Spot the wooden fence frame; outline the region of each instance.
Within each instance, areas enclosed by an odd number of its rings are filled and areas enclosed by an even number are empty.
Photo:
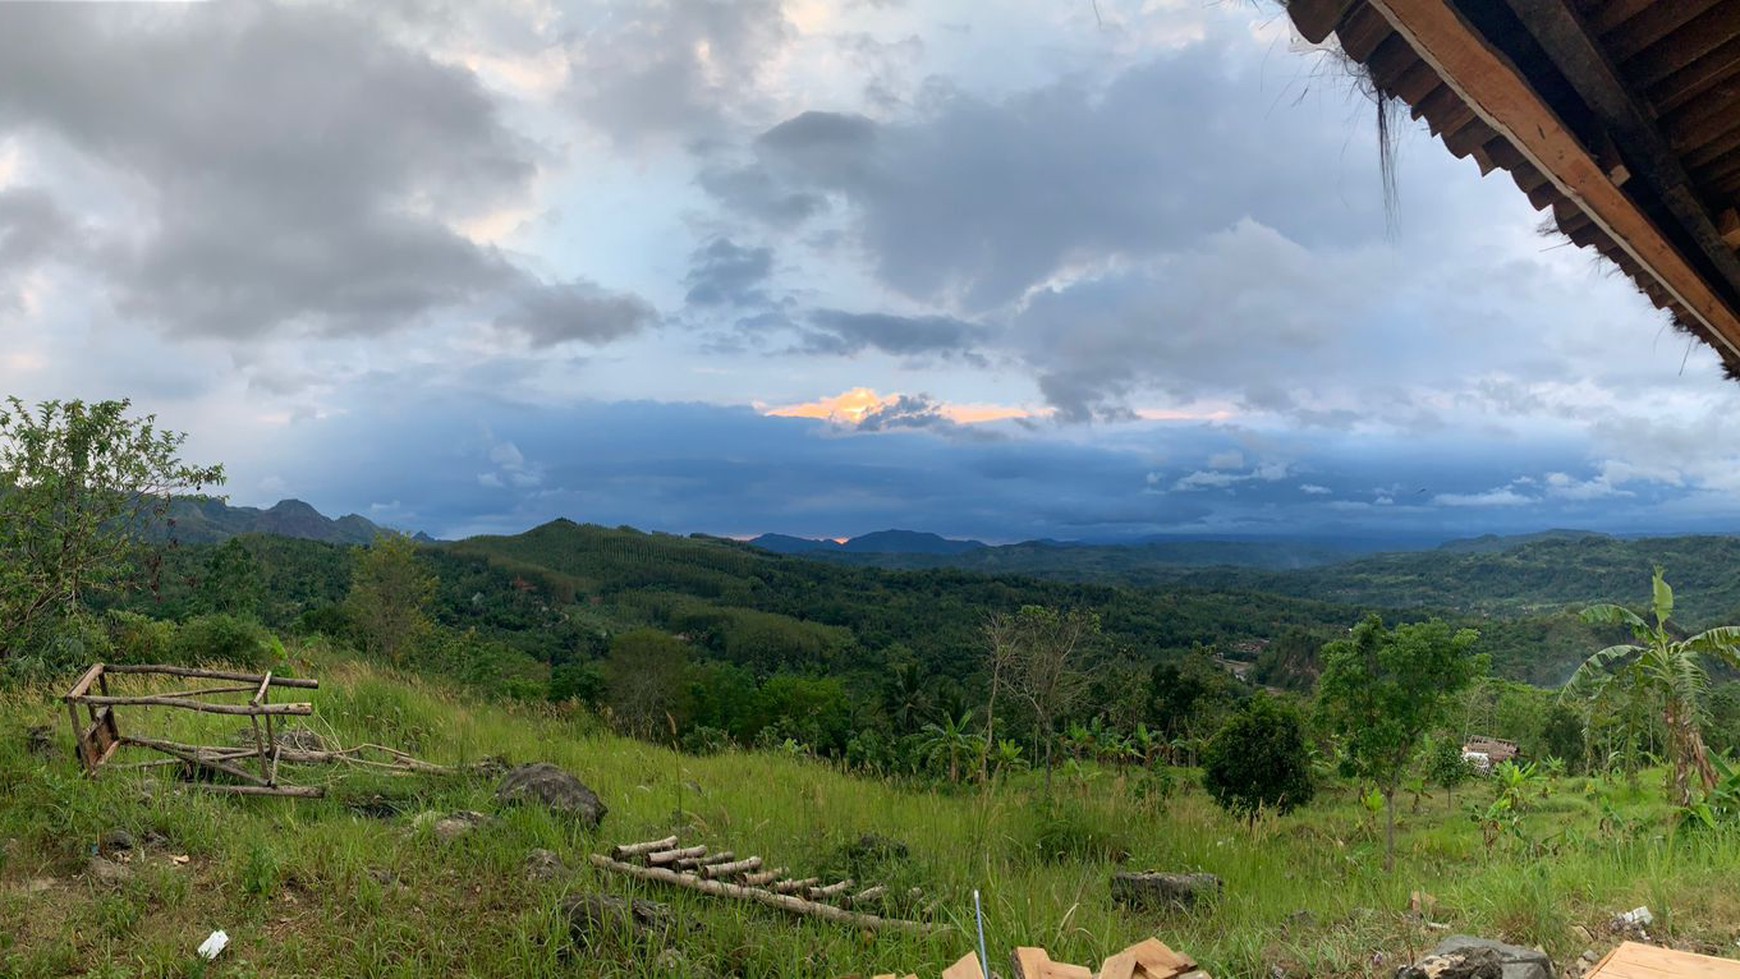
[[[205,781],[194,783],[209,791],[237,794],[318,797],[323,789],[279,784],[277,774],[282,749],[273,726],[275,717],[312,715],[311,703],[270,703],[270,688],[319,689],[319,680],[160,665],[115,665],[98,663],[91,666],[65,697],[77,756],[87,775],[94,778],[122,746],[133,746],[158,751],[170,758],[140,763],[140,767],[177,764],[235,778],[240,784]],[[188,745],[125,734],[118,723],[116,709],[120,707],[160,707],[249,718],[253,732],[252,747],[212,747]],[[170,676],[199,680],[227,681],[222,685],[163,694],[111,695],[108,683],[109,674]],[[246,704],[216,702],[205,698],[252,692]],[[81,725],[78,709],[82,706],[89,712],[88,724]],[[251,758],[258,761],[258,775],[244,767]]]

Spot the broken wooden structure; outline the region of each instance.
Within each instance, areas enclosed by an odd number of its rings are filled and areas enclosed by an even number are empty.
[[[1174,951],[1158,939],[1149,938],[1104,959],[1097,971],[1086,966],[1053,961],[1045,949],[1040,947],[1017,947],[1012,954],[1012,976],[1016,979],[1209,979],[1190,956]],[[976,953],[968,953],[941,972],[941,979],[985,979],[989,974]],[[916,974],[910,973],[903,977],[893,973],[877,974],[873,979],[918,979]]]
[[[858,887],[857,881],[848,879],[827,883],[816,877],[791,878],[786,868],[763,869],[764,861],[758,855],[739,859],[733,851],[711,853],[706,845],[680,846],[676,835],[661,839],[616,846],[609,855],[591,854],[590,863],[603,870],[635,878],[677,886],[714,896],[756,903],[793,913],[860,927],[929,933],[947,930],[947,926],[883,917],[860,909],[875,904],[888,893],[885,886]]]
[[[1627,941],[1612,950],[1585,975],[1584,979],[1672,979],[1677,976],[1686,979],[1740,979],[1740,961],[1699,954]]]
[[[1516,742],[1482,735],[1473,735],[1468,738],[1462,749],[1464,757],[1473,754],[1484,755],[1493,766],[1517,759],[1520,753],[1520,748]]]
[[[196,784],[210,791],[240,794],[318,797],[324,793],[320,788],[280,784],[277,773],[285,751],[275,735],[275,718],[312,715],[311,703],[271,703],[271,688],[318,689],[318,680],[160,665],[120,665],[99,663],[91,666],[65,697],[77,755],[87,774],[94,777],[122,746],[142,747],[170,756],[168,760],[146,764],[181,764],[194,773],[232,778],[234,782],[203,781]],[[252,745],[244,747],[210,747],[182,744],[123,732],[119,722],[117,707],[161,707],[200,713],[247,717],[252,727]],[[217,681],[217,685],[188,684],[194,688],[165,693],[115,694],[108,688],[110,675],[167,676],[196,681]],[[211,698],[251,693],[246,703],[225,703]],[[88,723],[80,723],[79,707],[88,711]]]
[[[1674,323],[1714,348],[1731,376],[1740,377],[1740,1],[1721,0],[1287,0],[1287,13],[1301,35],[1314,45],[1334,40],[1382,98],[1406,104],[1457,157],[1471,157],[1484,173],[1505,170],[1535,208],[1550,212],[1553,227],[1567,238],[1612,260]]]

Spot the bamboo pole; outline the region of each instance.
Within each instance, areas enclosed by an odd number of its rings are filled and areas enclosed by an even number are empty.
[[[264,679],[261,675],[227,671],[221,671],[162,665],[107,665],[103,667],[106,672],[136,674],[156,674],[185,677],[226,680],[256,684]],[[311,689],[319,689],[319,681],[314,679],[271,677],[271,686]]]
[[[665,850],[649,854],[647,858],[649,864],[654,866],[674,863],[680,860],[701,856],[707,852],[707,847],[703,845],[698,845],[693,847]]]
[[[732,861],[736,859],[734,851],[722,851],[715,854],[705,854],[697,856],[679,859],[675,862],[674,866],[681,869],[695,870],[705,865]]]
[[[759,869],[764,861],[758,856],[752,856],[743,860],[718,863],[704,866],[700,869],[702,876],[711,879],[731,876],[745,873]]]
[[[807,896],[811,898],[824,898],[836,896],[849,890],[857,883],[852,879],[847,879],[822,887],[811,887],[807,889]]]
[[[612,851],[612,858],[617,860],[675,848],[679,840],[677,836],[673,835],[662,839],[629,844],[621,844],[614,847]]]
[[[228,794],[281,796],[300,798],[319,798],[324,796],[324,788],[316,786],[294,786],[232,785],[216,783],[189,783],[205,791]]]
[[[771,884],[783,878],[788,872],[788,868],[782,867],[769,870],[746,874],[743,879],[743,883],[750,886],[763,886]]]
[[[848,906],[856,906],[863,903],[873,902],[887,895],[888,888],[883,885],[875,885],[855,894],[847,896],[843,902]]]
[[[267,784],[264,779],[228,763],[227,758],[234,756],[216,756],[204,754],[199,750],[185,751],[180,746],[147,738],[124,736],[120,743],[149,748],[180,758],[190,764],[226,774],[263,787]]]
[[[312,704],[306,703],[267,704],[256,706],[250,705],[213,704],[184,698],[147,695],[129,696],[87,696],[76,698],[76,702],[93,706],[159,706],[179,708],[202,712],[237,716],[270,715],[286,715],[307,716],[313,713]]]
[[[772,890],[781,894],[795,894],[820,883],[820,878],[811,877],[797,880],[787,880],[778,882],[773,885]]]
[[[873,929],[886,928],[929,934],[947,930],[948,926],[929,925],[921,922],[885,918],[842,909],[764,890],[681,874],[658,867],[642,867],[613,860],[601,854],[592,854],[589,861],[596,867],[640,879],[672,884],[711,895],[749,901],[797,914],[817,917],[834,922]]]

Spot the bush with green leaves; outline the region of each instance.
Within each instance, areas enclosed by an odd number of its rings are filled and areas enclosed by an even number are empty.
[[[268,668],[284,659],[285,653],[282,643],[256,620],[224,614],[210,614],[190,618],[177,629],[170,650],[172,661],[183,664],[226,663],[257,669]]]
[[[1284,702],[1266,695],[1257,695],[1210,739],[1203,752],[1203,783],[1213,800],[1229,813],[1248,819],[1265,810],[1284,814],[1310,801],[1315,795],[1304,723],[1297,710]]]

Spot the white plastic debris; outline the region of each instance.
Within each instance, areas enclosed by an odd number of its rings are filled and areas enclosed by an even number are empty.
[[[213,960],[228,946],[229,938],[223,930],[216,930],[197,948],[197,953],[208,961]]]
[[[1653,923],[1653,914],[1647,906],[1641,906],[1618,916],[1624,924],[1647,927]]]

